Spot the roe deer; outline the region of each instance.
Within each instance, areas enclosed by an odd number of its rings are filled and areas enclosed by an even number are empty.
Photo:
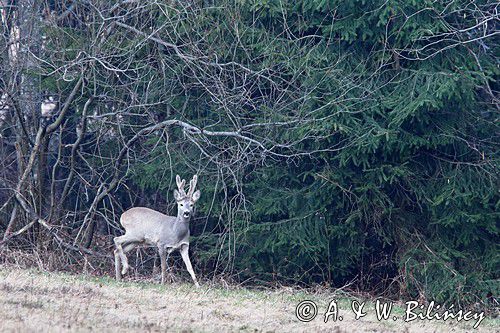
[[[174,191],[174,197],[177,203],[177,216],[168,216],[154,210],[143,207],[138,207],[132,208],[123,213],[120,218],[120,222],[126,231],[124,235],[114,238],[115,247],[115,265],[116,279],[120,281],[122,274],[126,274],[129,267],[127,258],[125,254],[137,246],[142,245],[154,246],[158,248],[161,264],[161,283],[164,284],[166,272],[168,256],[174,250],[179,249],[183,260],[196,286],[199,286],[189,258],[189,223],[195,203],[199,200],[201,194],[199,190],[194,191],[197,183],[197,175],[194,175],[190,182],[190,186],[187,195],[184,189],[185,181],[180,179],[179,175],[176,175],[176,181],[178,189]],[[120,272],[120,264],[124,265]]]

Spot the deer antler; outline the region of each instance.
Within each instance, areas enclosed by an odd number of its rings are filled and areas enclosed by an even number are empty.
[[[197,182],[198,176],[196,175],[194,175],[192,179],[191,181],[190,179],[188,194],[186,195],[190,198],[191,198],[194,192]]]
[[[179,175],[176,175],[176,181],[179,193],[180,193],[181,197],[185,197],[186,195],[186,193],[184,189],[185,184],[185,180],[183,178],[182,182],[181,179]]]

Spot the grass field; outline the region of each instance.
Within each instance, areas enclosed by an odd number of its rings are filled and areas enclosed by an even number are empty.
[[[152,332],[471,332],[474,321],[462,322],[417,321],[409,323],[398,320],[377,321],[371,304],[367,305],[368,315],[356,321],[350,309],[351,300],[345,296],[325,292],[310,294],[290,289],[272,290],[267,291],[204,285],[199,289],[188,283],[176,283],[163,286],[154,283],[136,282],[117,282],[110,278],[99,278],[82,275],[72,275],[60,273],[51,273],[0,266],[0,332],[60,332],[64,331],[81,332],[91,331],[126,332],[137,331]],[[300,322],[295,315],[295,309],[298,303],[306,299],[314,301],[318,308],[318,316],[310,322]],[[323,316],[330,301],[334,298],[338,300],[342,321],[323,323]],[[476,332],[499,332],[499,319],[485,318]],[[393,314],[403,316],[404,308],[398,307],[393,310]]]

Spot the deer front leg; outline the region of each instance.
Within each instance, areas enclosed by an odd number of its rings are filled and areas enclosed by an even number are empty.
[[[161,284],[164,284],[165,282],[166,273],[167,263],[167,257],[166,250],[163,246],[159,246],[158,248],[159,252],[161,267]]]
[[[198,282],[197,281],[194,271],[191,264],[188,251],[189,251],[189,245],[185,244],[183,244],[180,249],[181,256],[185,264],[187,269],[191,276],[194,282],[196,287],[198,288],[200,287]]]

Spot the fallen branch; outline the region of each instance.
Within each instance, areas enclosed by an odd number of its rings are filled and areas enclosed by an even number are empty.
[[[29,223],[15,233],[8,233],[6,232],[3,239],[0,242],[0,246],[1,246],[6,243],[14,237],[15,237],[25,232],[37,222],[37,220],[33,220],[33,221]]]

